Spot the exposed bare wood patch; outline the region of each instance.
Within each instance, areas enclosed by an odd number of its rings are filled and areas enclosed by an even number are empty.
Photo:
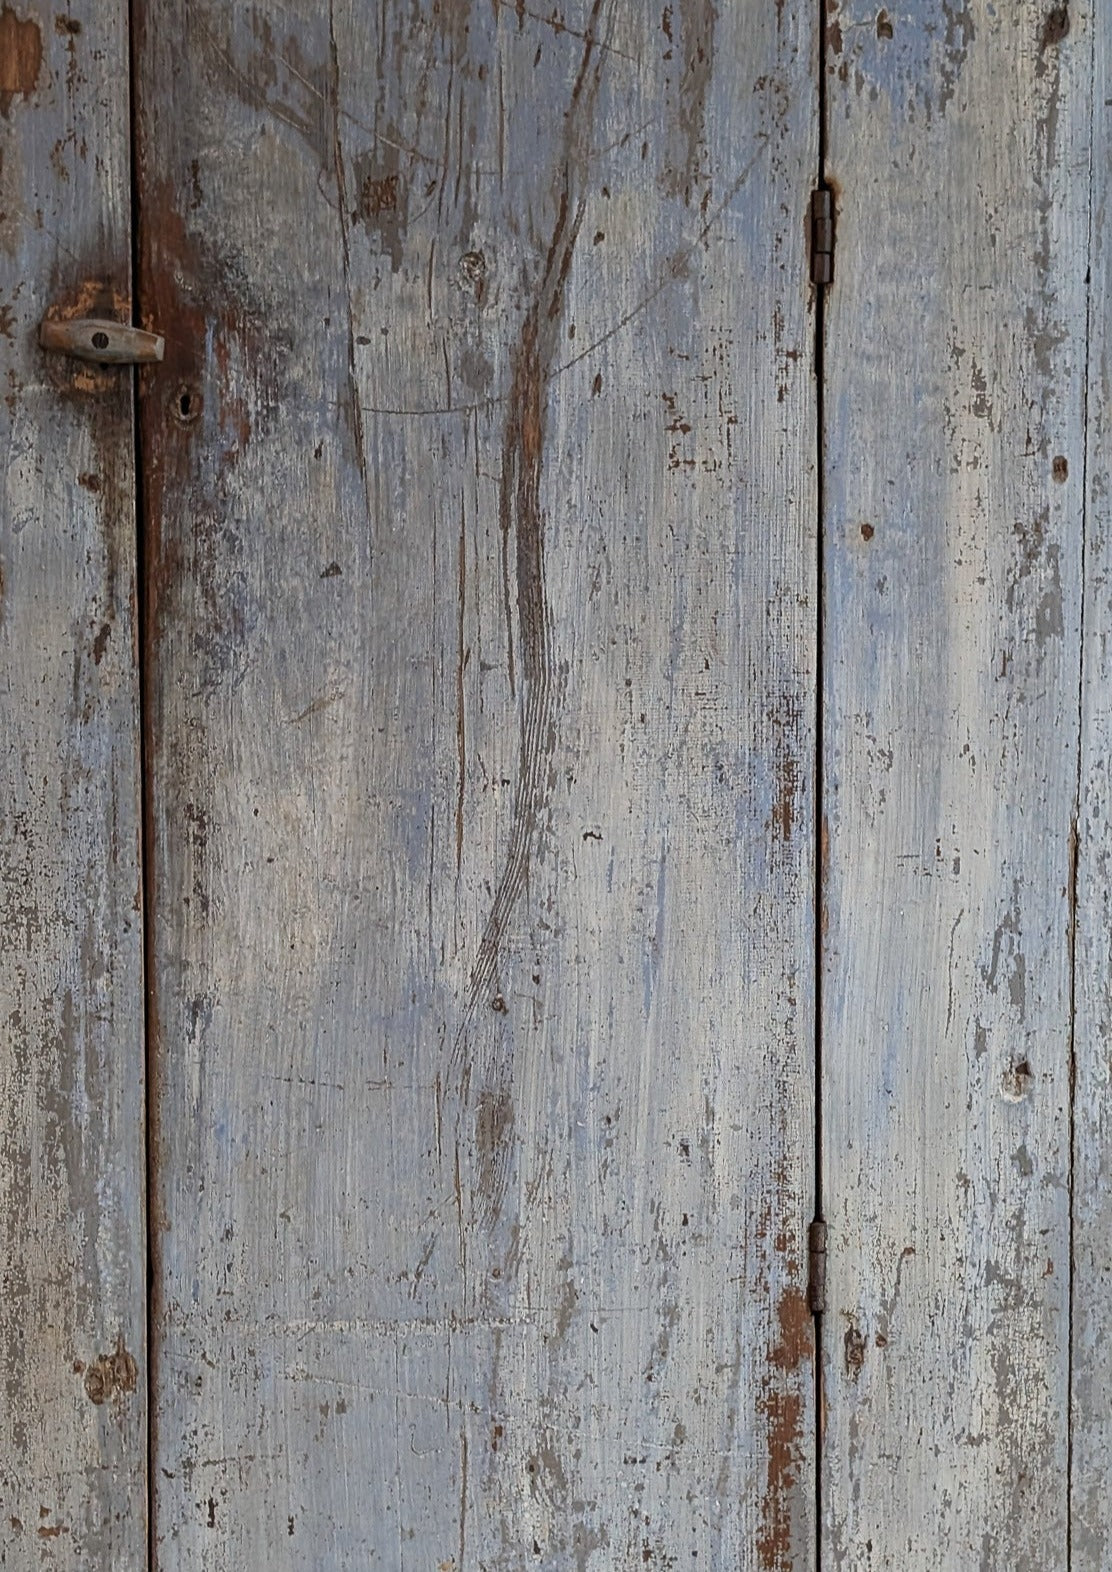
[[[0,115],[9,120],[13,102],[18,96],[28,100],[36,93],[41,72],[43,51],[40,26],[34,18],[21,18],[8,4],[0,12]]]

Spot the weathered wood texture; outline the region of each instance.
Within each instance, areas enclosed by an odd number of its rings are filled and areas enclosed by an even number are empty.
[[[65,10],[38,4],[0,10],[0,327],[4,397],[0,409],[0,661],[3,701],[0,769],[0,1565],[11,1568],[143,1567],[146,1541],[144,1117],[132,374],[46,357],[37,342],[45,311],[129,318],[130,196],[126,78],[126,5],[112,0],[77,0]]]
[[[808,1567],[813,1539],[812,1343],[803,1244],[812,1198],[812,777],[815,605],[814,387],[804,219],[817,150],[812,6],[581,4],[554,21],[546,9],[498,3],[246,6],[142,0],[140,50],[143,309],[167,338],[166,370],[144,405],[151,568],[158,1219],[156,1539],[162,1568],[427,1568]]]
[[[1072,1572],[1102,1572],[1112,1564],[1112,1315],[1112,880],[1112,452],[1108,441],[1112,423],[1112,198],[1112,16],[1098,11],[1094,16],[1093,130],[1085,534],[1081,779],[1076,891],[1074,1168],[1072,1422]]]
[[[975,4],[839,7],[829,16],[829,163],[840,192],[838,256],[826,332],[825,801],[828,829],[823,1041],[824,1181],[832,1263],[824,1352],[828,1401],[824,1503],[830,1566],[876,1569],[1059,1568],[1066,1566],[1070,1244],[1071,836],[1077,798],[1091,50],[1089,8]]]

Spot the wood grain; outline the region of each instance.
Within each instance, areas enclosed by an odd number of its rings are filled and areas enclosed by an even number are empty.
[[[804,222],[816,156],[815,41],[810,6],[584,4],[561,15],[519,4],[218,6],[142,0],[139,36],[143,310],[166,336],[166,373],[145,400],[156,902],[157,1538],[160,1567],[554,1569],[694,1565],[766,1570],[813,1564],[813,1351],[803,1247],[812,1205],[815,406]]]
[[[826,326],[825,770],[828,847],[823,1033],[824,1193],[830,1232],[830,1288],[823,1354],[829,1404],[823,1490],[830,1566],[877,1569],[1065,1568],[1068,1542],[1072,843],[1077,790],[1092,30],[1086,7],[997,7],[975,0],[955,6],[837,6],[829,30],[829,169],[839,191],[838,255]]]
[[[1083,630],[1082,732],[1076,882],[1074,1171],[1072,1188],[1074,1281],[1072,1302],[1071,1563],[1072,1572],[1100,1572],[1112,1562],[1112,1504],[1102,1484],[1112,1472],[1112,1388],[1110,1288],[1112,1281],[1112,1122],[1110,1118],[1112,995],[1109,947],[1112,930],[1112,798],[1109,773],[1112,756],[1112,531],[1112,472],[1107,435],[1112,407],[1112,346],[1108,326],[1112,302],[1112,253],[1109,114],[1112,110],[1112,59],[1108,17],[1094,12],[1094,52],[1089,325],[1084,513],[1085,587]]]
[[[93,368],[42,354],[38,323],[47,312],[130,320],[130,184],[128,158],[126,5],[113,0],[77,0],[65,10],[34,4],[0,9],[0,331],[4,396],[0,404],[0,680],[4,720],[0,741],[0,1566],[16,1569],[106,1567],[134,1572],[146,1565],[144,1111],[138,697],[135,640],[135,525],[131,372]]]

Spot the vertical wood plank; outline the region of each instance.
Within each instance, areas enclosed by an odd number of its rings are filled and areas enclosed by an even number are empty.
[[[1112,1084],[1112,970],[1108,961],[1112,912],[1112,839],[1110,777],[1112,754],[1112,532],[1112,474],[1107,437],[1112,406],[1112,344],[1107,330],[1112,301],[1112,197],[1109,117],[1112,112],[1112,45],[1107,14],[1094,13],[1094,49],[1089,336],[1086,437],[1085,566],[1081,762],[1076,879],[1074,1174],[1072,1190],[1074,1271],[1072,1321],[1071,1572],[1099,1572],[1112,1561],[1112,1508],[1101,1484],[1112,1472],[1112,1384],[1110,1290],[1112,1283],[1112,1208],[1109,1197],[1112,1155],[1109,1091]]]
[[[1071,1042],[1071,843],[1077,788],[1091,36],[1087,5],[1002,7],[976,1],[939,7],[838,4],[829,21],[829,154],[839,193],[838,257],[826,324],[826,773],[829,852],[823,1037],[824,1182],[832,1254],[824,1353],[828,1401],[824,1496],[829,1565],[876,1569],[1066,1566]]]
[[[130,199],[126,4],[113,0],[49,6],[17,2],[0,10],[0,335],[4,381],[0,415],[0,665],[4,720],[0,741],[0,1451],[0,1565],[11,1568],[144,1567],[146,1542],[144,1123],[132,375],[45,357],[38,347],[38,322],[49,311],[130,319]]]
[[[803,1247],[812,1201],[815,410],[804,221],[817,147],[811,6],[583,3],[558,14],[519,4],[248,5],[143,0],[140,51],[144,298],[167,337],[167,375],[144,405],[151,567],[159,1296],[156,1542],[162,1568],[603,1569],[616,1566],[808,1567],[814,1544],[812,1350]]]

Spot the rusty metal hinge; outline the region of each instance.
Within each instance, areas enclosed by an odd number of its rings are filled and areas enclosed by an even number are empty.
[[[808,1282],[807,1295],[808,1307],[813,1315],[822,1315],[826,1308],[827,1224],[820,1218],[816,1218],[808,1227]]]
[[[817,285],[832,284],[834,271],[835,213],[833,193],[828,188],[818,187],[812,192],[810,208],[811,252],[811,281]]]

